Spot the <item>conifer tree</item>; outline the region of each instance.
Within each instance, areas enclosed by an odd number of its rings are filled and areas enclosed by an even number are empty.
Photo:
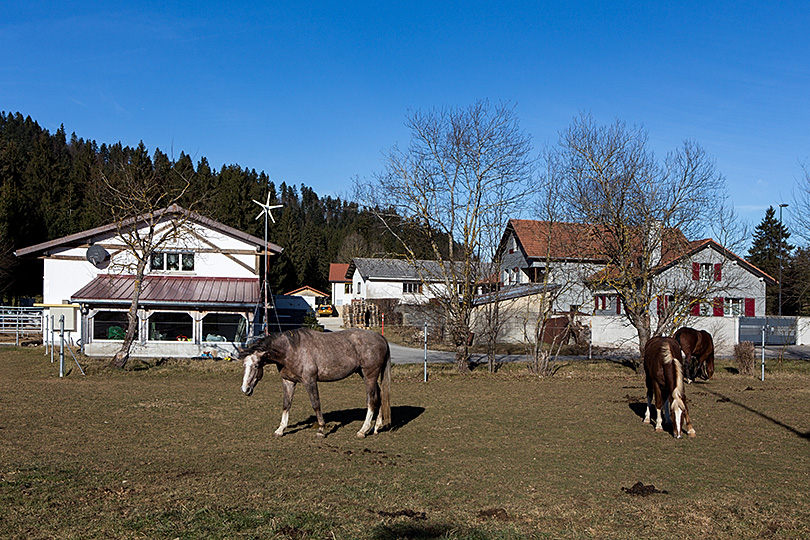
[[[790,259],[794,247],[788,243],[790,234],[786,227],[777,219],[775,209],[771,205],[766,211],[765,216],[755,230],[753,243],[749,250],[747,260],[777,280],[779,276],[780,263],[784,271],[785,263]],[[767,287],[766,298],[766,313],[773,314],[778,314],[778,286]],[[783,271],[783,282],[785,276]]]

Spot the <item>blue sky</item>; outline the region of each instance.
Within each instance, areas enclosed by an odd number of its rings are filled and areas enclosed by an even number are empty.
[[[205,156],[214,168],[234,163],[268,173],[275,182],[310,186],[320,195],[349,196],[352,180],[382,169],[382,154],[396,144],[407,145],[409,134],[402,124],[409,109],[467,105],[479,99],[513,102],[522,127],[531,137],[538,152],[584,111],[603,124],[617,119],[647,128],[653,149],[662,156],[689,138],[704,146],[726,178],[735,208],[743,219],[756,226],[768,206],[789,201],[803,163],[810,163],[810,5],[802,1],[762,2],[375,2],[216,3],[200,0],[192,2],[2,2],[0,11],[0,110],[28,115],[53,132],[63,123],[67,132],[102,143],[147,144],[177,157],[182,150],[196,159]]]

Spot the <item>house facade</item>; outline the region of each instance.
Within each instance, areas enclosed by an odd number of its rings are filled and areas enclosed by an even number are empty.
[[[442,270],[436,261],[418,261],[414,263],[404,260],[396,259],[354,258],[348,266],[345,276],[350,282],[350,292],[344,299],[351,301],[366,301],[396,299],[402,304],[418,305],[427,303],[431,299],[446,293],[447,289],[442,277]]]
[[[554,310],[560,312],[574,311],[597,316],[622,315],[623,307],[617,291],[604,284],[610,280],[598,279],[600,273],[608,271],[606,258],[589,236],[589,226],[584,224],[556,223],[528,220],[510,220],[501,243],[501,282],[504,287],[529,283],[545,283],[560,286],[560,294],[555,298]],[[764,316],[766,284],[776,284],[772,277],[710,239],[688,242],[678,230],[661,235],[653,277],[654,289],[658,291],[652,311],[658,313],[670,306],[678,294],[681,302],[685,291],[691,291],[689,314],[702,317]]]
[[[346,277],[350,263],[331,263],[329,270],[329,278],[331,293],[331,300],[333,305],[337,311],[339,316],[343,315],[344,306],[351,303],[353,291],[352,282],[352,277]]]
[[[229,356],[253,333],[253,327],[262,317],[263,294],[259,277],[264,270],[265,241],[175,205],[174,205],[155,214],[155,227],[159,232],[176,223],[178,233],[149,255],[139,303],[137,337],[131,352],[132,357],[169,357]],[[121,227],[110,224],[18,250],[17,257],[37,257],[44,260],[43,301],[46,319],[55,313],[63,314],[68,306],[75,310],[75,325],[68,329],[68,338],[81,344],[87,356],[111,356],[118,350],[128,323],[128,313],[135,286],[134,259],[127,245],[127,236],[147,226],[139,217]],[[269,253],[274,256],[282,251],[281,247],[268,242]]]

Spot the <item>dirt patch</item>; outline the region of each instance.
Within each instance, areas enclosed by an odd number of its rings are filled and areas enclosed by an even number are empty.
[[[501,521],[511,521],[512,519],[508,514],[506,510],[502,508],[495,508],[491,509],[483,509],[479,511],[477,515],[479,519],[493,519]]]
[[[622,487],[621,490],[626,493],[632,496],[640,496],[645,497],[650,495],[659,493],[661,494],[665,494],[669,493],[665,490],[659,490],[653,485],[645,485],[641,482],[638,482],[631,487],[632,488]]]

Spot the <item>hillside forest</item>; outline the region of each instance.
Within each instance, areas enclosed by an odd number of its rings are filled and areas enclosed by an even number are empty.
[[[213,168],[204,156],[195,161],[182,151],[176,159],[156,148],[152,153],[141,143],[135,148],[116,143],[110,144],[79,138],[74,132],[68,137],[63,125],[54,134],[23,114],[0,112],[0,303],[14,306],[23,298],[37,297],[42,291],[42,261],[18,260],[14,250],[113,222],[109,206],[105,202],[103,177],[112,178],[121,173],[123,165],[135,163],[148,170],[155,180],[168,186],[179,177],[189,182],[180,205],[262,239],[265,222],[255,219],[260,209],[253,201],[265,201],[269,193],[271,203],[284,205],[273,213],[277,222],[269,227],[268,240],[285,248],[270,268],[270,284],[274,293],[286,293],[306,284],[329,293],[328,272],[330,262],[349,262],[352,257],[399,256],[400,244],[372,213],[354,202],[331,196],[321,197],[306,185],[275,184],[265,172],[234,164]],[[796,247],[789,243],[790,233],[777,217],[774,208],[769,208],[754,232],[753,242],[745,258],[776,278],[782,275],[781,302],[779,287],[768,287],[767,310],[769,314],[810,315],[810,247]],[[419,227],[404,220],[394,221],[397,234],[405,238],[421,258],[433,257]]]
[[[156,181],[170,183],[180,176],[190,183],[180,204],[210,218],[261,238],[264,234],[264,221],[255,217],[261,210],[252,200],[265,201],[269,192],[272,204],[282,204],[284,208],[274,211],[276,223],[269,226],[268,240],[283,247],[284,251],[271,266],[270,284],[275,293],[285,293],[306,284],[329,293],[328,272],[330,262],[350,262],[351,257],[397,255],[397,243],[373,215],[353,202],[329,196],[321,197],[305,185],[275,184],[266,173],[235,164],[213,169],[204,156],[195,162],[184,152],[175,159],[158,149],[150,153],[142,143],[134,148],[117,143],[108,144],[80,138],[74,133],[68,136],[63,126],[52,134],[29,117],[2,112],[0,116],[0,294],[3,305],[16,304],[21,297],[34,297],[42,293],[42,261],[17,260],[14,250],[113,222],[110,212],[103,198],[102,174],[110,178],[120,173],[122,164],[135,162],[150,169]],[[410,237],[418,237],[418,228],[404,231]]]

